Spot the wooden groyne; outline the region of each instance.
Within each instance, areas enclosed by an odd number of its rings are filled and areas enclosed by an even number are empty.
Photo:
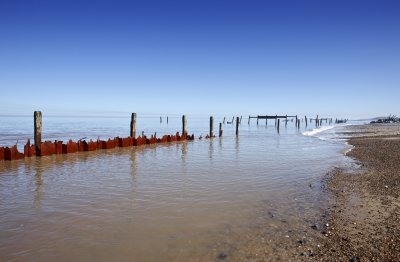
[[[126,137],[120,137],[110,138],[107,140],[101,140],[99,139],[95,141],[92,140],[86,141],[82,139],[76,141],[69,140],[66,144],[62,141],[41,141],[42,133],[42,114],[38,111],[34,111],[34,138],[35,142],[32,146],[29,139],[24,146],[24,153],[19,152],[16,145],[9,147],[0,147],[0,160],[18,160],[26,157],[37,156],[39,157],[57,154],[69,154],[78,152],[102,150],[107,149],[112,149],[118,147],[127,147],[167,143],[182,141],[194,141],[194,134],[190,135],[187,135],[186,124],[186,116],[182,117],[183,128],[181,136],[178,131],[175,135],[165,135],[159,138],[155,134],[148,137],[144,135],[136,137],[136,113],[132,113],[130,127],[130,136]]]
[[[188,136],[186,115],[182,115],[182,130],[181,134],[177,131],[175,135],[165,135],[158,138],[156,133],[149,137],[145,136],[143,130],[141,136],[136,137],[136,123],[137,117],[136,113],[131,113],[130,132],[128,137],[116,137],[105,140],[94,140],[85,141],[83,138],[75,142],[71,140],[65,143],[62,141],[46,141],[42,142],[42,113],[39,111],[34,111],[34,145],[28,140],[24,147],[24,152],[19,152],[16,145],[9,147],[0,147],[0,160],[15,160],[22,159],[26,157],[36,156],[40,157],[56,154],[67,154],[86,151],[92,151],[116,148],[117,147],[131,147],[136,146],[175,142],[180,141],[194,141],[194,134]],[[260,119],[266,119],[266,126],[269,119],[275,119],[275,127],[279,133],[281,120],[285,122],[285,128],[289,121],[294,122],[297,129],[300,129],[300,122],[304,121],[296,115],[259,115],[255,116],[249,116],[248,123],[250,126],[250,119],[257,119],[257,126]],[[323,121],[332,125],[333,118],[320,118],[317,114],[317,118],[310,118],[304,117],[305,126],[307,127],[308,123],[315,122],[316,126],[321,125]],[[227,121],[226,124],[234,124],[236,121],[235,132],[237,137],[239,134],[239,127],[241,124],[242,116],[238,117],[232,117],[232,121]],[[214,128],[214,119],[211,115],[209,125],[209,132],[205,138],[211,138],[215,137],[213,130]],[[221,138],[223,133],[222,123],[219,123],[219,130],[218,134]],[[348,119],[336,119],[334,123],[345,123]],[[160,116],[160,123],[162,123],[162,119]],[[168,116],[166,121],[168,124]],[[223,122],[225,124],[225,116]],[[201,135],[198,139],[202,139]]]

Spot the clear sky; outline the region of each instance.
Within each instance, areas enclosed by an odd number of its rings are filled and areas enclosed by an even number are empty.
[[[0,0],[0,115],[17,114],[32,114],[33,110],[42,110],[43,114],[100,114],[132,112],[162,114],[203,114],[207,115],[240,114],[302,114],[352,118],[395,114],[400,115],[400,1],[368,0],[268,1],[217,1],[194,0],[178,1],[82,1],[60,0],[38,1]]]

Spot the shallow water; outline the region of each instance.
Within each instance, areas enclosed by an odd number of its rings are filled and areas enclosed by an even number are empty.
[[[208,140],[116,149],[37,158],[33,157],[18,161],[0,161],[0,260],[69,261],[73,260],[88,261],[130,260],[145,261],[176,260],[214,260],[222,251],[230,257],[234,257],[244,237],[255,235],[259,229],[270,230],[272,240],[279,234],[284,234],[286,227],[296,227],[296,223],[303,223],[319,213],[324,195],[320,189],[320,180],[332,166],[341,165],[349,160],[342,155],[347,147],[343,142],[331,139],[340,128],[329,129],[323,140],[316,137],[317,132],[307,136],[302,133],[315,127],[305,128],[302,122],[300,131],[294,128],[294,123],[281,124],[280,133],[276,132],[273,121],[257,125],[254,119],[249,126],[245,117],[240,128],[240,135],[236,138],[233,125],[224,125],[224,137]],[[129,118],[78,118],[50,117],[43,119],[43,139],[56,140],[78,139],[83,137],[104,139],[114,136],[126,136],[129,131]],[[33,117],[0,117],[0,145],[8,145],[31,137]],[[162,124],[157,117],[138,118],[138,133],[164,135],[181,130],[181,117],[170,117],[168,125],[164,117]],[[206,134],[208,129],[208,118],[188,116],[188,131],[197,137]],[[285,223],[273,225],[265,222],[272,217],[277,217]],[[215,127],[219,121],[223,118],[215,118]]]

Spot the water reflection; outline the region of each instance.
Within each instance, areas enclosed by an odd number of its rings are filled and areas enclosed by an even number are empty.
[[[36,162],[34,166],[35,174],[35,180],[34,178],[35,186],[34,202],[33,204],[36,209],[41,209],[42,205],[43,191],[42,186],[43,188],[43,165],[44,159],[39,157],[37,157],[35,162]]]

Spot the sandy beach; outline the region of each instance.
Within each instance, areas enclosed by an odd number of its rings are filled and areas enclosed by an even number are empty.
[[[350,135],[349,144],[355,147],[347,155],[360,163],[360,170],[349,170],[335,169],[329,176],[327,183],[327,190],[331,195],[328,225],[324,230],[325,236],[321,251],[317,257],[322,260],[335,261],[400,261],[400,198],[400,124],[386,124],[384,125],[376,125],[354,126],[348,128],[344,135]]]

